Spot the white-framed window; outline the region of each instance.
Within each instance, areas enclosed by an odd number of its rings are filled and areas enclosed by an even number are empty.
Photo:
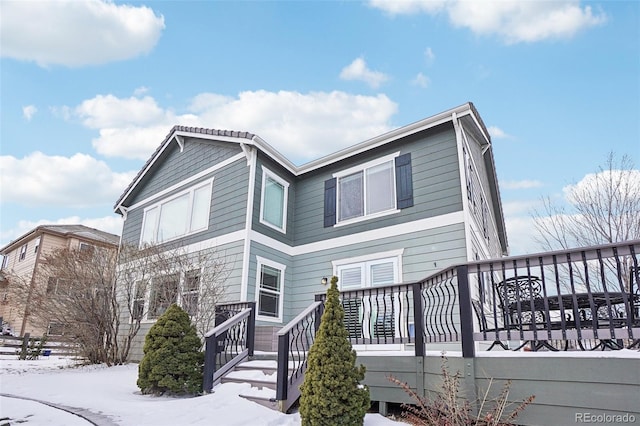
[[[52,336],[63,336],[65,333],[65,326],[63,323],[51,321],[48,325],[47,335]]]
[[[284,280],[286,266],[276,262],[257,256],[256,290],[257,310],[257,318],[264,321],[282,322],[283,308]]]
[[[26,256],[28,243],[26,244],[25,244],[21,247],[19,257],[19,261],[20,261],[24,260]]]
[[[405,317],[408,311],[402,294],[398,293],[385,292],[379,293],[374,291],[369,295],[350,297],[343,295],[342,303],[345,314],[344,322],[351,338],[357,338],[392,337],[407,333]],[[401,282],[402,273],[401,269],[403,249],[333,261],[334,275],[338,276],[340,291],[359,289],[366,287],[376,287],[389,285]]]
[[[337,224],[353,222],[367,218],[386,215],[398,211],[396,204],[396,194],[395,159],[400,153],[399,152],[338,172],[333,175],[337,180]]]
[[[132,314],[133,320],[140,320],[144,319],[145,311],[147,284],[145,281],[137,281],[135,284],[133,299]]]
[[[2,265],[1,269],[5,269],[8,265],[10,256],[9,254],[3,256]]]
[[[47,282],[46,293],[48,295],[70,295],[72,291],[72,282],[66,279],[54,277],[49,277]]]
[[[180,273],[174,273],[157,277],[152,280],[149,302],[149,309],[147,315],[147,319],[156,319],[162,315],[172,304],[177,303],[178,293],[180,282]]]
[[[403,250],[401,249],[387,252],[338,260],[332,262],[334,270],[334,274],[339,278],[338,283],[341,290],[348,290],[366,287],[371,287],[388,285],[401,282],[401,262]]]
[[[41,237],[37,237],[35,241],[34,254],[37,254],[38,250],[40,245]]]
[[[274,173],[267,169],[263,168],[260,214],[260,222],[281,232],[286,233],[288,194],[289,183]]]
[[[149,281],[140,280],[136,281],[132,300],[132,320],[154,321],[164,313],[171,304],[177,304],[182,308],[192,317],[196,315],[199,304],[199,298],[201,279],[201,269],[195,269],[185,272],[175,272],[168,274],[155,276]]]
[[[200,282],[201,273],[200,269],[197,269],[186,272],[182,287],[181,298],[180,302],[181,306],[189,315],[191,317],[195,316],[197,312],[199,300]]]
[[[82,252],[88,253],[92,253],[94,249],[94,246],[90,244],[82,242],[80,242],[79,246],[79,250]]]
[[[208,229],[213,179],[193,186],[160,202],[145,208],[140,243],[145,244],[161,243]]]

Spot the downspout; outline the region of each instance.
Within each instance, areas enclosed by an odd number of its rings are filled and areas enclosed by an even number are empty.
[[[466,255],[468,261],[474,261],[473,254],[473,247],[471,235],[473,234],[472,223],[473,219],[470,213],[469,202],[466,192],[466,175],[467,171],[465,166],[464,149],[464,140],[461,127],[456,112],[452,112],[452,121],[455,131],[458,156],[458,163],[461,186],[461,194],[463,209],[465,235]]]
[[[247,203],[245,223],[245,228],[243,256],[240,296],[240,301],[244,302],[248,300],[248,278],[250,259],[251,237],[254,201],[257,154],[256,148],[245,144],[241,144],[242,149],[247,159],[247,165],[249,168],[249,175],[248,188]]]

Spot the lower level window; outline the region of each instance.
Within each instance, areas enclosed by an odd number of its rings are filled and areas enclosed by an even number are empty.
[[[259,257],[257,257],[257,269],[256,298],[258,306],[258,317],[263,320],[270,321],[281,321],[282,317],[283,295],[285,266],[275,262]]]
[[[60,336],[64,335],[64,324],[59,322],[53,322],[53,321],[49,323],[48,328],[47,334],[50,336]]]
[[[170,305],[177,302],[177,298],[180,279],[180,274],[172,274],[153,279],[151,291],[149,310],[148,315],[148,319],[156,319],[166,311]]]

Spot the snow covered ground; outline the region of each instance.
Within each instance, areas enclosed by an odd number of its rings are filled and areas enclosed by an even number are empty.
[[[300,418],[298,413],[286,415],[261,406],[237,396],[250,385],[228,383],[217,386],[212,394],[194,398],[173,398],[142,395],[136,385],[137,375],[137,364],[133,364],[108,368],[104,366],[75,366],[70,358],[50,357],[32,361],[20,361],[14,356],[1,356],[0,361],[0,394],[20,396],[75,409],[86,409],[89,413],[98,414],[108,424],[126,426],[160,425],[279,426],[300,426]],[[27,426],[73,426],[90,425],[91,423],[73,414],[34,401],[0,396],[0,419],[10,418],[10,425],[23,424]],[[377,414],[366,414],[365,426],[393,426],[399,424]]]

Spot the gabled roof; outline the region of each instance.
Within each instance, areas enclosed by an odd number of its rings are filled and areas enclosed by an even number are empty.
[[[356,144],[299,166],[295,165],[283,155],[257,135],[247,132],[222,130],[194,127],[174,126],[119,198],[114,207],[115,212],[121,214],[120,208],[124,206],[124,202],[151,169],[167,147],[175,140],[179,144],[183,144],[183,137],[193,137],[235,143],[243,145],[254,146],[289,171],[296,177],[318,169],[416,133],[429,129],[465,116],[470,116],[487,145],[491,145],[491,138],[485,125],[473,104],[469,102],[459,106]],[[506,249],[506,235],[502,210],[498,202],[499,210],[496,216],[503,245]],[[495,186],[495,191],[499,195],[492,151],[491,158],[488,162],[490,183]]]
[[[6,254],[23,244],[42,234],[51,234],[67,238],[74,237],[85,241],[115,246],[119,244],[120,240],[119,236],[92,228],[78,224],[73,224],[69,225],[41,225],[19,237],[0,249],[0,254]]]
[[[164,151],[174,140],[181,145],[184,137],[195,137],[254,146],[280,164],[294,175],[298,176],[355,155],[394,141],[406,136],[453,120],[454,116],[461,117],[467,115],[472,115],[489,143],[490,135],[472,103],[467,103],[460,106],[440,113],[367,140],[299,166],[295,165],[283,155],[258,136],[252,133],[239,131],[220,130],[196,127],[174,126],[121,195],[114,206],[114,211],[118,213],[125,200],[154,165]]]

